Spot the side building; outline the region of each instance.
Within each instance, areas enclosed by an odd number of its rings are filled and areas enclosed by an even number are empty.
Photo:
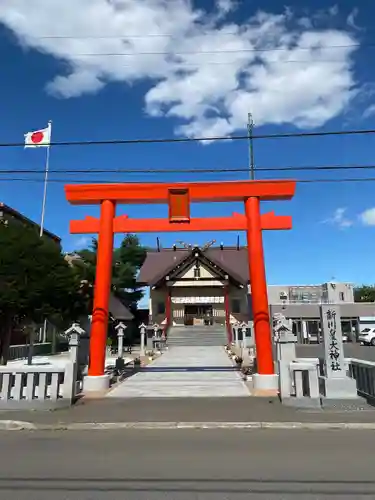
[[[25,227],[34,228],[39,234],[40,230],[40,225],[25,216],[13,208],[9,206],[4,203],[0,202],[0,225],[17,224],[21,224]],[[49,231],[44,229],[42,234],[54,242],[61,247],[61,238]]]
[[[149,298],[150,323],[158,323],[166,326],[201,325],[209,325],[219,324],[228,328],[235,322],[252,321],[251,286],[249,279],[247,247],[217,247],[201,248],[194,246],[188,248],[172,248],[149,251],[138,277],[138,285],[150,287]],[[352,284],[328,282],[321,285],[284,285],[268,285],[268,293],[271,315],[280,311],[288,318],[293,320],[293,328],[301,343],[321,342],[320,311],[320,303],[332,303],[340,305],[343,332],[348,341],[355,341],[359,333],[361,317],[375,317],[375,303],[354,303],[354,288]]]

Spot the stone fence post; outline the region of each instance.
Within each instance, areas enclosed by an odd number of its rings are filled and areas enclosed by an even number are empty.
[[[125,331],[127,327],[124,323],[120,322],[115,328],[116,332],[117,332],[118,346],[118,358],[123,358],[124,346],[124,337]]]
[[[293,334],[292,321],[287,319],[280,313],[273,314],[273,327],[274,339],[276,346],[276,356],[277,370],[279,377],[279,390],[281,399],[290,398],[293,391],[292,383],[292,379],[290,371],[290,364],[296,360],[296,350],[297,336]]]
[[[72,325],[65,333],[69,338],[69,360],[66,365],[64,375],[63,394],[63,398],[70,401],[71,404],[76,396],[77,381],[78,369],[78,357],[80,340],[80,336],[86,333],[84,329],[80,327],[79,323],[73,323]]]

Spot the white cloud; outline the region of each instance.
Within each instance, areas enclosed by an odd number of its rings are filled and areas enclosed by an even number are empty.
[[[364,225],[369,226],[375,226],[375,208],[371,208],[366,210],[359,215],[360,220]]]
[[[368,118],[374,115],[375,113],[375,104],[372,104],[365,109],[363,113],[363,118]]]
[[[359,11],[359,9],[355,7],[348,16],[347,19],[347,23],[349,27],[355,30],[361,30],[361,27],[356,24],[356,19],[358,15]]]
[[[331,217],[330,217],[321,222],[326,223],[334,225],[340,228],[340,229],[344,229],[352,226],[354,222],[345,216],[347,209],[342,207],[336,209]]]
[[[234,10],[237,6],[237,2],[236,2],[232,0],[217,0],[216,3],[219,14],[225,15]]]
[[[77,250],[86,249],[90,244],[93,238],[85,236],[81,236],[74,241],[74,248]]]
[[[330,19],[337,14],[336,6],[329,10],[325,20],[320,14],[322,26],[306,23],[307,16],[296,18],[290,8],[278,15],[260,11],[240,24],[225,21],[225,16],[236,7],[236,2],[228,0],[216,0],[216,13],[211,14],[193,7],[189,0],[60,0],[0,0],[0,22],[13,31],[22,45],[53,56],[64,62],[67,71],[46,84],[49,93],[66,98],[97,92],[110,82],[123,82],[129,84],[143,80],[150,82],[150,89],[145,96],[146,110],[150,115],[176,117],[180,123],[175,132],[195,137],[228,134],[244,128],[248,111],[252,112],[257,125],[290,123],[300,127],[318,127],[343,112],[356,92],[352,56],[357,49],[354,37],[349,31],[330,29]],[[275,47],[281,50],[266,50]]]

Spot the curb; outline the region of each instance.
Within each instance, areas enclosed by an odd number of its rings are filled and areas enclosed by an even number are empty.
[[[44,431],[48,430],[52,431],[98,430],[116,430],[125,429],[156,430],[203,429],[263,429],[286,430],[375,430],[375,423],[353,423],[331,422],[327,423],[319,422],[115,422],[101,423],[97,422],[75,423],[37,424],[29,422],[10,420],[0,420],[0,431]]]

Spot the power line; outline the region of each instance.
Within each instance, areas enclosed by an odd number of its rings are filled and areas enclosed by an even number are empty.
[[[47,40],[113,40],[155,38],[173,38],[177,39],[180,37],[173,34],[122,34],[118,35],[61,35],[39,36],[33,36],[32,39]],[[316,50],[344,49],[349,48],[364,47],[373,48],[375,43],[356,43],[344,44],[340,44],[309,46],[276,47],[267,47],[263,48],[255,47],[247,49],[236,49],[230,50],[227,52],[273,52],[297,50],[305,51]],[[230,36],[237,36],[243,34],[241,31],[227,32],[221,32],[220,30],[219,35]],[[180,54],[203,53],[202,51],[185,51]],[[203,36],[211,36],[211,32],[207,32]],[[139,52],[138,54],[143,54],[150,55],[150,53]],[[164,54],[163,52],[157,54]]]
[[[375,182],[375,177],[368,177],[366,178],[346,178],[336,179],[338,178],[330,179],[289,179],[294,181],[299,184],[302,183],[343,183],[366,182]],[[54,179],[52,178],[48,181],[58,184],[62,183],[65,184],[115,184],[122,183],[118,181],[108,182],[108,180],[95,180],[89,181],[86,179]],[[0,179],[0,182],[30,182],[39,183],[44,182],[44,179],[26,178],[17,178],[13,177],[11,178]],[[130,182],[126,182],[126,184],[138,184],[140,181],[132,181]],[[271,179],[257,179],[266,181]],[[235,179],[241,181],[245,179]],[[193,181],[188,181],[187,184],[190,182],[195,182]],[[288,179],[280,179],[283,180],[290,180]]]
[[[243,63],[250,64],[253,62],[251,61],[245,61],[242,59],[236,59],[238,60],[226,61],[211,61],[189,62],[178,60],[172,62],[176,67],[175,69],[181,70],[185,68],[195,68],[208,65],[209,66],[216,66],[214,65],[222,66],[239,64]],[[272,64],[301,64],[324,63],[330,63],[328,64],[337,63],[347,63],[341,59],[306,59],[304,60],[262,60],[263,63]],[[134,65],[128,64],[122,64],[120,68],[134,68]],[[67,57],[70,55],[84,57],[88,54],[68,54],[62,57]],[[117,56],[115,55],[121,56],[121,54],[98,54],[98,56]],[[244,71],[247,69],[245,68],[240,71]]]
[[[123,174],[168,173],[224,173],[231,172],[236,173],[249,171],[249,167],[242,167],[238,168],[191,168],[169,169],[130,169],[126,168],[106,169],[50,169],[49,173],[82,174],[96,174],[101,173],[106,174],[110,173]],[[347,165],[318,165],[296,166],[272,167],[255,167],[255,171],[260,172],[304,171],[332,171],[351,170],[355,169],[360,170],[371,170],[375,169],[375,164],[366,165],[358,164],[349,164]],[[35,169],[0,169],[0,174],[44,174],[43,171]]]
[[[237,52],[287,52],[299,50],[303,51],[341,49],[346,49],[359,47],[374,48],[375,43],[364,43],[354,42],[354,43],[331,45],[302,46],[280,47],[254,47],[246,49],[234,49],[219,51],[184,51],[175,54],[191,54],[214,53],[228,52],[232,53]],[[177,39],[180,37],[170,33],[152,33],[140,35],[138,34],[104,35],[60,35],[34,36],[31,38],[42,40],[117,40],[121,41],[124,39],[165,38]],[[166,55],[170,52],[134,52],[135,55]],[[241,31],[225,32],[219,31],[220,36],[237,36],[242,34]],[[203,36],[211,36],[211,32],[206,32]],[[97,55],[95,52],[91,55]]]
[[[189,138],[172,138],[150,139],[115,139],[111,140],[79,141],[69,141],[51,142],[51,146],[89,146],[93,145],[146,144],[178,143],[219,141],[248,140],[248,135],[240,135],[236,136],[220,136]],[[375,129],[362,129],[360,130],[307,132],[293,133],[263,134],[253,135],[253,140],[310,137],[342,136],[343,135],[360,135],[375,134]],[[0,147],[24,147],[24,142],[0,143]]]
[[[173,52],[132,52],[126,53],[118,52],[88,53],[70,52],[61,55],[64,57],[111,57],[156,56],[172,56],[195,55],[204,55],[227,54],[236,54],[252,52],[251,50],[243,49],[236,50],[224,50],[220,51],[216,50],[209,51]],[[337,60],[322,59],[316,58],[318,59],[294,60],[287,60],[279,59],[274,61],[261,59],[264,62],[286,63],[290,62],[297,63],[322,62],[330,63],[335,62],[346,62],[342,59],[335,59]],[[179,63],[184,64],[184,61],[172,60],[168,62],[177,64]],[[205,63],[204,59],[201,63]]]
[[[182,38],[175,34],[156,33],[144,34],[135,34],[123,33],[125,34],[111,35],[51,35],[31,36],[30,38],[43,40],[41,39],[84,40],[88,40],[93,39],[97,40],[104,39],[120,40],[130,38],[138,39],[139,38]],[[375,44],[371,43],[366,43],[362,44],[357,42],[346,44],[329,44],[321,45],[317,44],[314,48],[320,49],[341,48],[348,48],[360,46],[374,46]],[[260,48],[255,47],[247,50],[258,51],[269,51],[290,50],[286,47],[270,47]],[[227,36],[235,36],[242,35],[241,31],[226,32],[220,31],[216,34]],[[294,48],[301,50],[310,50],[312,46],[297,46]],[[211,36],[212,32],[210,31],[206,31],[203,36]]]

